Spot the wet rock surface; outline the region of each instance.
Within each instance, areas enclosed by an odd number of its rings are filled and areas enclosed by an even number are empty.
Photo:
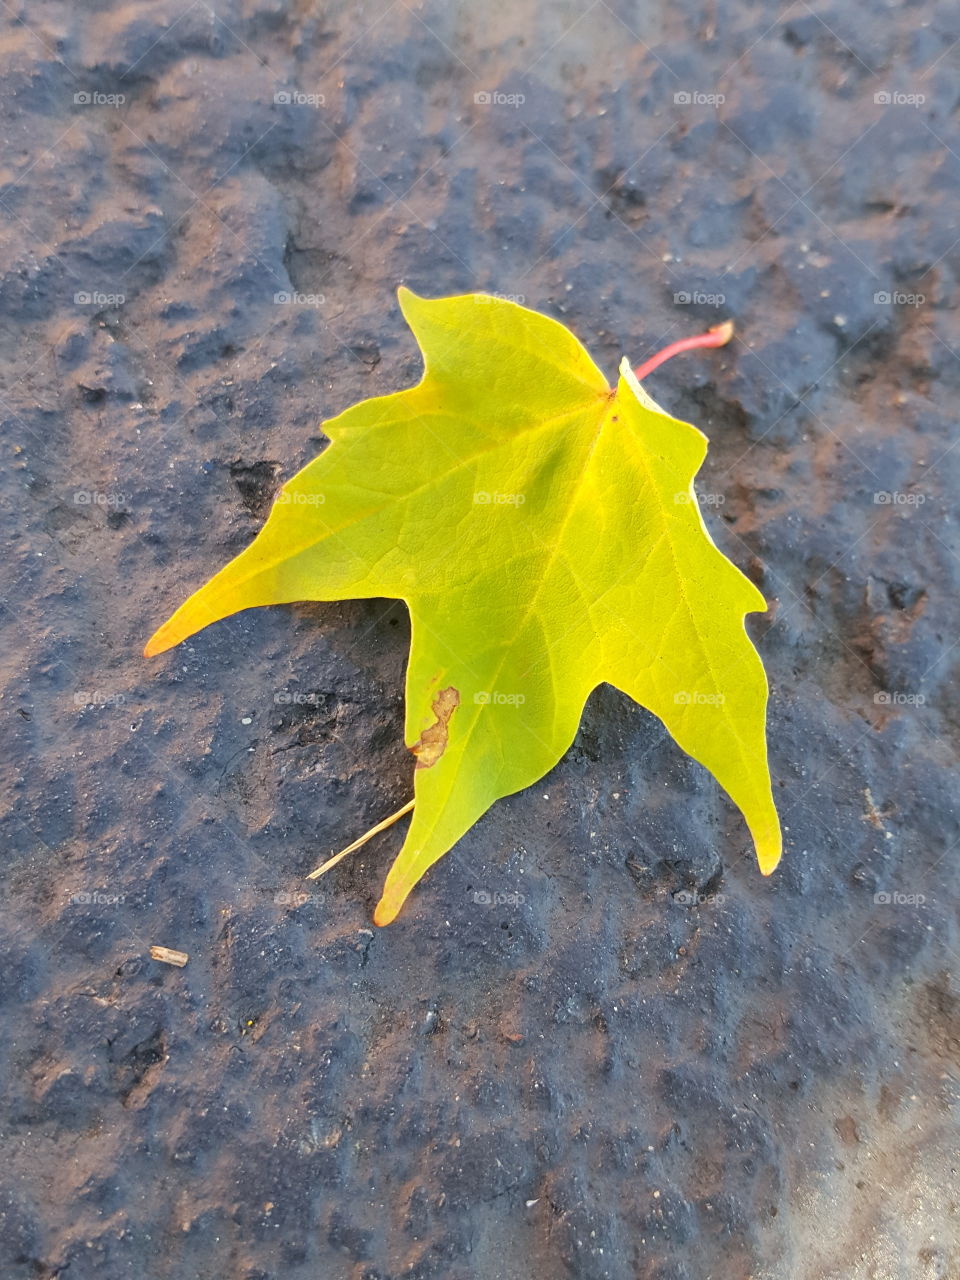
[[[278,0],[73,4],[8,6],[0,28],[4,157],[0,183],[0,393],[4,564],[3,1071],[0,1255],[4,1280],[238,1277],[242,1280],[576,1277],[593,1280],[950,1280],[960,1274],[957,1210],[957,712],[958,240],[957,12],[943,6],[686,4],[287,4]],[[369,921],[399,828],[311,885],[304,873],[408,799],[413,761],[403,744],[402,686],[409,631],[403,604],[378,600],[254,611],[226,621],[150,664],[138,655],[154,625],[255,534],[279,485],[324,445],[321,422],[356,400],[411,384],[421,366],[394,299],[399,282],[429,296],[481,289],[521,299],[569,324],[607,372],[731,314],[739,333],[729,349],[680,358],[650,377],[653,395],[711,436],[699,487],[710,532],[772,602],[751,624],[771,679],[770,754],[788,843],[780,871],[759,877],[738,815],[653,718],[607,686],[592,695],[575,745],[542,784],[497,805],[417,889],[396,926],[376,932]],[[190,954],[182,970],[148,958],[155,943]]]

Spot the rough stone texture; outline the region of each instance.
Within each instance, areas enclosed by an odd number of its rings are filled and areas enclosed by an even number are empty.
[[[960,1273],[956,1131],[960,995],[956,974],[957,550],[958,240],[957,9],[949,4],[715,2],[292,3],[287,0],[11,1],[1,16],[0,329],[4,567],[2,932],[4,1040],[0,1270],[5,1279],[449,1280],[954,1280]],[[138,653],[153,626],[254,534],[278,484],[322,447],[320,421],[360,398],[414,382],[419,358],[393,298],[400,281],[429,296],[481,288],[515,296],[568,322],[607,370],[731,314],[740,338],[725,352],[682,357],[650,378],[653,393],[712,437],[700,486],[711,531],[772,602],[753,627],[772,681],[771,755],[788,838],[782,870],[762,881],[732,807],[650,716],[608,688],[593,695],[575,745],[543,784],[496,807],[420,885],[396,926],[378,933],[368,923],[398,830],[305,889],[304,872],[407,799],[413,762],[402,743],[402,682],[409,627],[402,604],[380,601],[254,611],[149,664]],[[190,952],[182,971],[149,960],[154,942]]]

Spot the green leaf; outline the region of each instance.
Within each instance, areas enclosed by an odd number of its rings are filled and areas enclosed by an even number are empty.
[[[248,607],[307,600],[395,597],[407,602],[413,625],[406,685],[406,740],[416,755],[414,812],[406,840],[388,875],[375,921],[392,922],[413,886],[497,799],[530,786],[554,766],[573,741],[588,694],[606,680],[659,716],[680,747],[709,770],[740,809],[752,833],[761,871],[769,875],[780,858],[781,839],[766,760],[765,725],[767,686],[761,662],[745,631],[744,614],[767,608],[761,593],[711,542],[692,485],[708,447],[701,431],[664,413],[641,388],[625,360],[613,389],[577,340],[562,324],[518,305],[479,294],[428,301],[402,288],[399,302],[423,352],[426,373],[413,389],[361,402],[324,425],[332,445],[284,486],[267,522],[251,546],[195,593],[153,636],[145,653],[159,654],[210,623]]]

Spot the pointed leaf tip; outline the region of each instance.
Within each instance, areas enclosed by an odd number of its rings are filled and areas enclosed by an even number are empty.
[[[150,638],[143,649],[143,658],[151,658],[156,656],[173,646],[165,640],[164,634],[166,630],[166,624],[157,630]]]
[[[374,912],[373,921],[376,926],[381,927],[385,927],[391,924],[396,918],[399,912],[399,905],[386,904],[386,898],[380,900]]]
[[[147,658],[153,657],[163,653],[177,646],[200,627],[185,625],[183,616],[184,611],[182,606],[156,630],[147,642],[143,651],[143,656]]]
[[[776,870],[782,858],[783,839],[778,816],[773,808],[765,830],[753,829],[755,855],[761,875],[769,876]]]
[[[759,868],[762,875],[769,876],[775,871],[781,860],[782,855],[780,849],[779,848],[768,851],[758,851],[757,855]]]

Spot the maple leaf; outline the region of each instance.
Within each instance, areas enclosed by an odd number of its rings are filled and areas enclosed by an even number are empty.
[[[767,608],[761,592],[718,550],[708,534],[692,484],[708,447],[701,431],[666,414],[644,391],[625,360],[613,389],[576,338],[561,323],[510,302],[478,294],[427,301],[401,288],[398,301],[425,357],[424,378],[411,389],[361,402],[325,424],[331,446],[283,486],[268,520],[252,544],[184,603],[148,642],[147,656],[166,650],[210,623],[251,606],[378,597],[402,598],[410,610],[413,637],[406,679],[406,739],[416,756],[414,813],[402,850],[389,871],[374,921],[389,924],[424,872],[456,843],[496,800],[533,784],[555,765],[574,740],[586,699],[599,682],[610,682],[660,718],[680,747],[710,771],[741,811],[752,834],[761,871],[768,875],[780,860],[781,838],[765,754],[766,677],[744,625],[745,614]]]

